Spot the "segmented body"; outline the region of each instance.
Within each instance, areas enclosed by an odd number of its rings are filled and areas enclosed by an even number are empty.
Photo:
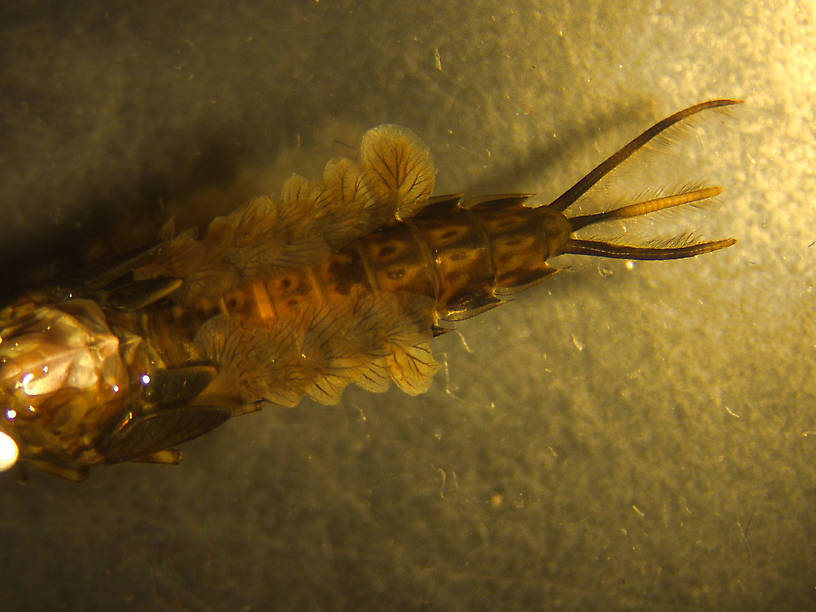
[[[465,201],[460,195],[431,197],[435,171],[427,148],[411,132],[395,126],[380,126],[365,134],[359,163],[343,159],[330,161],[319,183],[294,176],[285,184],[279,204],[261,196],[226,216],[215,219],[200,240],[190,231],[168,239],[89,278],[79,286],[31,293],[0,312],[0,397],[6,406],[0,429],[20,447],[22,457],[35,466],[71,478],[82,478],[90,465],[128,460],[178,462],[174,446],[265,403],[294,407],[305,395],[325,404],[335,404],[348,384],[382,392],[392,382],[410,394],[425,392],[437,368],[428,343],[445,330],[443,322],[464,319],[491,308],[554,273],[547,259],[565,252],[648,259],[685,257],[730,246],[732,239],[665,249],[645,249],[574,239],[573,231],[608,218],[638,215],[714,195],[719,189],[699,190],[584,217],[566,217],[562,211],[607,172],[667,126],[706,108],[734,103],[723,99],[689,108],[644,132],[549,206],[527,207],[527,194],[512,194]]]

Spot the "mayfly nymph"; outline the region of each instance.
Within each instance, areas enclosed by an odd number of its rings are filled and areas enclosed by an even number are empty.
[[[734,238],[659,248],[630,246],[574,237],[576,230],[609,220],[638,216],[718,195],[720,187],[694,189],[596,214],[567,217],[564,211],[611,170],[669,127],[701,111],[738,103],[724,98],[695,105],[662,120],[624,146],[548,205],[532,207],[529,194],[508,194],[471,198],[455,195],[432,196],[435,171],[428,148],[410,131],[392,124],[375,127],[363,136],[359,161],[338,158],[327,163],[321,181],[311,182],[295,174],[284,185],[280,201],[258,196],[226,216],[215,217],[202,237],[188,230],[117,261],[75,283],[30,291],[0,311],[0,469],[9,468],[19,458],[27,464],[76,481],[85,477],[90,466],[127,461],[177,463],[181,458],[176,446],[262,405],[295,406],[305,395],[322,404],[336,404],[349,383],[380,393],[393,383],[411,395],[426,391],[438,366],[429,347],[433,337],[447,331],[446,323],[465,319],[505,303],[511,296],[553,275],[548,258],[567,253],[617,258],[659,260],[690,257],[732,246]]]

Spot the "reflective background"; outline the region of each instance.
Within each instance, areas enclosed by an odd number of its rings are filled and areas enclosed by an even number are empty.
[[[816,232],[814,128],[815,11],[789,3],[527,2],[346,3],[323,1],[202,8],[199,3],[93,3],[59,11],[47,2],[0,8],[0,110],[4,123],[0,149],[0,250],[4,290],[45,277],[91,250],[99,253],[149,240],[172,213],[183,227],[260,190],[275,193],[289,171],[315,177],[328,157],[348,154],[366,128],[387,121],[409,126],[426,140],[436,159],[438,192],[532,191],[549,200],[643,128],[682,107],[717,96],[747,100],[727,115],[714,113],[626,167],[584,205],[586,210],[630,200],[652,187],[676,188],[692,181],[725,186],[717,204],[628,227],[639,238],[693,229],[705,238],[738,237],[732,249],[692,260],[638,264],[573,257],[554,262],[566,271],[510,305],[465,323],[434,345],[445,366],[429,393],[417,398],[349,389],[339,407],[325,408],[306,401],[298,409],[247,415],[186,446],[181,466],[125,465],[99,469],[81,486],[36,473],[24,487],[10,474],[0,475],[1,606],[5,609],[278,609],[417,608],[801,609],[816,606],[816,454],[814,267]]]

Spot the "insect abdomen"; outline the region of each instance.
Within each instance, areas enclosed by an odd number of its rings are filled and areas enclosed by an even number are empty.
[[[463,208],[457,198],[437,202],[413,220],[387,226],[357,239],[315,265],[253,279],[223,295],[223,313],[210,319],[197,333],[195,342],[204,357],[234,372],[240,392],[249,403],[262,398],[281,405],[296,405],[304,394],[326,404],[337,402],[344,387],[353,382],[371,391],[384,391],[390,379],[409,394],[426,390],[437,368],[427,343],[438,330],[436,321],[465,319],[501,303],[505,297],[553,274],[545,259],[559,253],[568,236],[568,223],[561,213],[523,207],[524,196],[510,196]]]
[[[365,282],[369,289],[393,292],[405,291],[434,298],[436,312],[441,319],[456,320],[467,318],[501,303],[501,298],[539,282],[555,271],[545,263],[548,257],[558,253],[558,248],[568,237],[569,227],[562,215],[522,206],[525,196],[503,197],[499,200],[488,200],[468,209],[447,203],[429,207],[416,219],[366,235],[337,254],[325,269],[326,286],[344,291],[356,276],[357,282]],[[344,267],[341,261],[355,262]]]
[[[525,196],[503,197],[499,200],[487,200],[471,208],[447,205],[431,206],[418,218],[378,230],[353,242],[314,268],[278,275],[263,282],[263,290],[256,284],[245,290],[261,317],[267,311],[279,313],[305,308],[309,302],[349,296],[356,291],[406,292],[433,298],[437,317],[447,320],[459,320],[473,316],[501,303],[503,297],[524,289],[552,275],[555,271],[545,263],[548,257],[558,254],[569,233],[568,221],[559,213],[522,206]]]

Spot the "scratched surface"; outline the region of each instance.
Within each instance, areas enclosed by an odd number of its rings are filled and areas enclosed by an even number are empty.
[[[149,237],[170,213],[187,223],[263,188],[273,192],[292,170],[313,177],[331,155],[347,155],[365,128],[387,121],[406,125],[424,137],[436,159],[438,191],[537,191],[549,199],[650,123],[694,102],[725,96],[747,99],[743,108],[702,121],[670,145],[638,159],[586,206],[621,203],[657,182],[666,188],[699,181],[726,187],[719,204],[630,228],[646,236],[693,228],[706,238],[738,236],[735,248],[689,261],[634,265],[575,257],[555,263],[566,270],[517,302],[467,322],[434,345],[447,368],[420,398],[348,390],[336,409],[304,402],[298,409],[245,416],[186,446],[182,466],[123,465],[98,470],[80,486],[35,473],[25,488],[0,475],[0,548],[5,562],[0,591],[2,609],[324,609],[395,608],[468,609],[803,609],[816,607],[816,321],[812,311],[816,248],[814,121],[814,10],[749,0],[677,5],[645,2],[483,3],[428,2],[375,10],[324,0],[262,11],[247,1],[222,8],[91,2],[61,14],[48,3],[0,9],[0,110],[3,118],[0,245],[4,289],[50,274],[55,260],[69,263],[90,246],[100,252]]]

